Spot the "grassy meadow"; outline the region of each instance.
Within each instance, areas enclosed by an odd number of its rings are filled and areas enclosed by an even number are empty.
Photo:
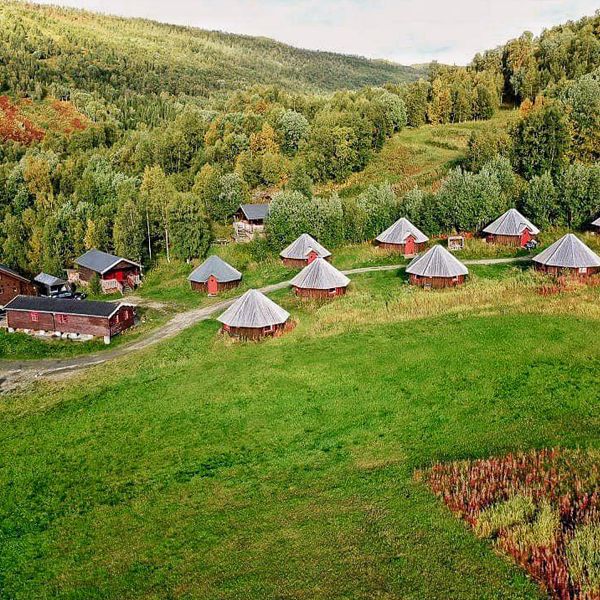
[[[233,341],[217,334],[218,322],[204,321],[168,342],[61,382],[41,382],[29,390],[4,398],[0,408],[0,466],[2,542],[0,549],[0,579],[4,597],[104,598],[507,598],[542,598],[536,584],[453,517],[414,472],[440,461],[500,455],[513,450],[558,446],[598,446],[597,372],[600,365],[600,288],[579,286],[546,299],[538,294],[539,278],[520,267],[497,265],[472,267],[472,278],[462,290],[424,291],[405,285],[403,270],[355,275],[348,295],[331,302],[302,302],[283,289],[272,296],[290,310],[298,326],[286,336],[259,343]]]

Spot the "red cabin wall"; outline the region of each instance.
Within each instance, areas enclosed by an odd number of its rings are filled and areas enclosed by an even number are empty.
[[[217,282],[217,291],[220,292],[226,290],[232,289],[238,286],[241,281],[237,280],[238,281],[227,282],[225,283]],[[208,293],[208,288],[207,283],[192,282],[190,282],[192,290],[200,292]]]
[[[38,296],[38,289],[33,283],[25,282],[3,271],[0,271],[0,305],[3,306],[19,295]]]
[[[377,245],[383,249],[394,251],[402,254],[406,254],[405,248],[405,244],[395,244],[384,242],[377,242]],[[420,243],[414,242],[414,254],[418,253],[424,249],[427,243]]]
[[[222,330],[227,333],[232,337],[251,340],[255,340],[267,337],[277,337],[283,334],[289,327],[287,323],[283,323],[274,326],[272,330],[266,332],[265,328],[244,328],[223,326]]]
[[[582,279],[586,279],[596,274],[600,273],[600,267],[586,267],[586,273],[580,273],[578,268],[564,268],[553,266],[548,266],[534,262],[534,268],[538,271],[546,273],[553,276],[567,276]]]
[[[465,276],[461,275],[456,278],[430,277],[422,277],[414,274],[410,274],[410,283],[413,285],[417,285],[423,287],[430,287],[434,289],[438,289],[450,287],[455,287],[463,284],[465,280]]]
[[[340,296],[346,294],[346,287],[341,287],[335,288],[332,293],[330,290],[304,288],[294,287],[294,292],[298,297],[309,298],[330,298]]]
[[[486,240],[490,243],[510,246],[521,247],[525,245],[530,240],[536,238],[526,229],[527,235],[524,234],[515,236],[501,235],[497,235],[491,234],[486,237]]]
[[[282,258],[282,263],[286,266],[292,268],[303,268],[309,264],[308,258],[304,259],[300,259]],[[330,261],[331,257],[326,257],[325,260]]]

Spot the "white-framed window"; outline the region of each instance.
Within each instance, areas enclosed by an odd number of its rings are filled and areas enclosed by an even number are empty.
[[[68,316],[65,314],[58,314],[57,313],[56,318],[57,323],[62,324],[66,324],[68,321]]]
[[[578,270],[579,273],[582,274],[586,274],[587,272],[587,268],[585,267],[580,267]]]
[[[39,313],[35,312],[31,312],[30,314],[30,318],[32,322],[38,322],[39,320]]]
[[[276,326],[270,325],[263,328],[264,333],[270,333],[274,331]]]

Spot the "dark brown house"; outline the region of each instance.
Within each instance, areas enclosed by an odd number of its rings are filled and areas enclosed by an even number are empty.
[[[31,281],[5,265],[0,264],[0,306],[4,306],[14,298],[19,295],[36,296],[38,292],[37,286]]]
[[[6,305],[7,323],[8,331],[45,332],[56,337],[64,335],[102,337],[105,343],[110,343],[111,338],[134,325],[135,321],[135,308],[130,305],[108,302],[25,296],[18,296]]]
[[[89,284],[94,276],[98,275],[104,293],[124,292],[139,286],[142,268],[140,264],[125,258],[112,255],[95,249],[91,249],[75,260],[76,271],[69,273],[69,282]]]

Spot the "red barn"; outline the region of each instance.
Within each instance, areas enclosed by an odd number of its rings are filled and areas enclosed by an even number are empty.
[[[442,245],[435,245],[424,254],[413,259],[406,269],[406,273],[410,274],[410,283],[414,285],[418,285],[425,288],[435,288],[454,287],[463,284],[468,273],[468,269],[447,250]]]
[[[6,307],[8,331],[30,331],[45,332],[56,336],[73,335],[100,337],[108,344],[113,336],[135,325],[135,310],[133,306],[108,302],[52,298],[48,297],[16,296]]]
[[[312,262],[315,258],[320,257],[329,260],[332,254],[311,236],[305,233],[300,236],[280,253],[280,256],[284,265],[294,268],[301,268]]]
[[[215,295],[221,291],[233,288],[239,285],[242,279],[242,274],[218,256],[213,255],[208,258],[188,276],[192,289],[199,291],[206,292],[210,295]]]
[[[296,295],[303,297],[322,298],[329,298],[345,294],[347,287],[350,283],[350,279],[324,259],[319,257],[314,260],[292,279],[290,283]]]
[[[94,276],[98,275],[104,293],[124,292],[139,286],[142,269],[141,265],[128,259],[112,255],[95,249],[91,249],[75,260],[76,272],[69,275],[70,281],[89,284]]]
[[[385,249],[394,250],[402,254],[406,257],[414,256],[424,248],[429,238],[424,234],[407,219],[403,217],[397,220],[394,224],[384,231],[375,239],[375,243],[379,246]]]
[[[569,275],[584,279],[600,272],[600,257],[573,234],[566,234],[535,257],[533,259],[535,269],[553,275]]]
[[[540,233],[539,229],[534,225],[516,209],[511,208],[485,228],[482,230],[486,235],[487,242],[514,246],[523,247]]]
[[[0,264],[0,306],[3,306],[19,295],[27,295],[36,296],[38,292],[37,286],[28,279],[5,265]]]

